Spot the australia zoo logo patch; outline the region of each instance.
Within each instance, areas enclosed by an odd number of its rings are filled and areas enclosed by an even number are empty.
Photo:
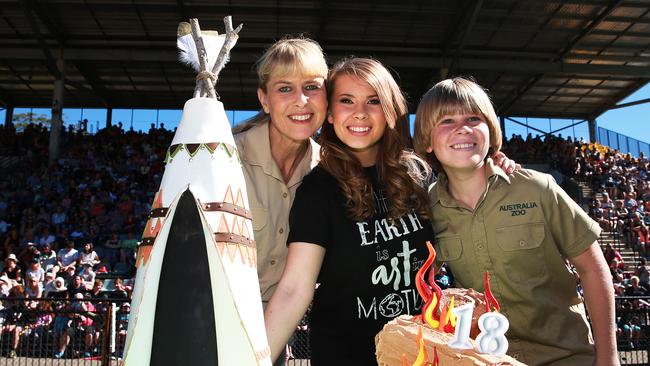
[[[523,203],[518,203],[502,205],[500,206],[499,211],[504,212],[510,212],[512,216],[519,216],[526,215],[527,209],[532,209],[538,207],[537,202],[521,202]]]

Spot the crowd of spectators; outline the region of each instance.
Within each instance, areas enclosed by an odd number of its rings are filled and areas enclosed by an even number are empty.
[[[4,173],[0,179],[0,298],[24,298],[36,301],[1,301],[0,306],[0,338],[10,335],[10,358],[18,353],[20,337],[48,332],[54,335],[51,352],[55,358],[63,358],[73,337],[84,345],[77,355],[67,350],[67,355],[88,357],[96,354],[100,332],[97,314],[102,313],[102,298],[129,298],[131,289],[129,284],[134,272],[134,253],[162,175],[166,151],[174,132],[152,127],[148,133],[124,132],[120,125],[103,129],[94,135],[64,130],[59,160],[48,164],[48,130],[39,125],[30,125],[21,134],[9,128],[0,129],[0,168]],[[599,145],[557,136],[538,137],[513,135],[503,146],[504,153],[521,164],[544,164],[568,177],[575,177],[589,182],[594,193],[588,199],[589,213],[605,231],[613,232],[619,240],[640,255],[639,263],[626,263],[620,252],[609,243],[602,248],[611,270],[617,297],[629,299],[619,303],[618,325],[621,338],[632,340],[642,338],[646,324],[632,310],[649,308],[650,274],[645,264],[650,254],[650,181],[648,177],[648,161],[643,154],[636,158]],[[124,341],[129,309],[127,302],[120,306],[117,316],[118,341]],[[450,281],[444,272],[435,279],[446,286]]]
[[[543,138],[529,136],[525,139],[515,135],[504,144],[504,150],[508,156],[522,163],[543,163],[560,172],[565,176],[577,178],[589,184],[592,192],[585,203],[590,216],[599,223],[604,232],[611,233],[617,246],[607,243],[601,243],[606,261],[609,265],[617,301],[617,328],[620,348],[638,348],[641,344],[648,346],[647,338],[650,334],[650,273],[646,264],[650,257],[650,192],[649,161],[643,153],[635,157],[596,143],[592,144],[558,136],[550,136]],[[634,255],[626,261],[618,248],[628,248]]]
[[[528,135],[525,139],[520,135],[513,134],[508,140],[504,142],[502,150],[508,157],[523,165],[534,164],[548,164],[550,168],[558,171],[567,176],[572,177],[578,174],[577,170],[576,158],[578,151],[587,144],[584,139],[575,140],[571,137],[564,138],[560,133],[558,136],[550,135],[545,137]]]
[[[17,301],[7,300],[0,302],[0,339],[10,337],[11,351],[5,356],[14,357],[20,352],[19,345],[20,337],[49,332],[55,336],[51,351],[54,358],[69,356],[89,357],[96,355],[100,328],[96,323],[104,320],[96,314],[103,314],[101,299],[129,298],[134,270],[135,251],[163,171],[163,161],[174,132],[153,128],[148,133],[124,132],[119,125],[104,129],[93,135],[67,130],[63,132],[60,148],[60,158],[52,164],[47,163],[49,131],[38,125],[29,125],[20,134],[8,127],[0,129],[2,151],[0,187],[0,298],[26,298],[34,301]],[[83,343],[82,349],[74,353],[66,347],[75,337]],[[128,304],[119,308],[118,317],[128,312]]]
[[[648,345],[645,341],[650,334],[650,327],[648,316],[650,309],[650,273],[647,267],[647,261],[650,256],[650,238],[648,230],[650,223],[650,191],[649,162],[642,152],[637,158],[597,144],[585,145],[578,153],[577,160],[579,167],[578,173],[589,181],[593,192],[589,202],[589,212],[591,217],[599,223],[602,229],[612,233],[621,246],[631,250],[634,255],[631,263],[627,263],[618,249],[609,244],[604,249],[605,258],[608,262],[613,279],[615,292],[618,298],[617,326],[620,347],[638,348],[641,344]]]

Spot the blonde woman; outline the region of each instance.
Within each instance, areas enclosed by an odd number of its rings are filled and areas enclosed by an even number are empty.
[[[259,80],[258,95],[262,110],[257,116],[234,129],[235,139],[243,167],[250,207],[253,215],[254,236],[256,241],[258,270],[262,298],[265,303],[269,300],[278,283],[285,265],[287,253],[286,241],[289,231],[289,212],[298,186],[319,160],[319,145],[311,138],[324,122],[327,111],[327,99],[325,84],[328,70],[322,50],[316,42],[305,38],[287,38],[274,43],[257,62],[257,71]]]

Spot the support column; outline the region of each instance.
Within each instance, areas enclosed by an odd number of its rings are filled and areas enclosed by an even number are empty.
[[[110,128],[112,125],[112,108],[107,108],[106,119],[106,128]]]
[[[63,121],[62,120],[62,114],[64,99],[64,79],[65,81],[64,67],[63,50],[61,50],[56,65],[59,73],[56,77],[54,84],[54,90],[51,113],[52,116],[51,121],[51,125],[49,147],[49,163],[51,164],[57,160],[59,156],[60,140]]]
[[[597,142],[597,127],[596,120],[592,118],[588,120],[589,136],[589,140],[592,144],[593,143]]]
[[[12,123],[13,117],[14,107],[12,106],[7,105],[6,108],[5,115],[5,127],[8,128],[13,126],[13,121]]]

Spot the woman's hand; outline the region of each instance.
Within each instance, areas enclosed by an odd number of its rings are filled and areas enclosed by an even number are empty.
[[[515,161],[508,158],[503,152],[499,151],[495,155],[493,159],[494,163],[502,169],[505,173],[510,174],[515,172],[521,170],[521,165],[516,163]]]

